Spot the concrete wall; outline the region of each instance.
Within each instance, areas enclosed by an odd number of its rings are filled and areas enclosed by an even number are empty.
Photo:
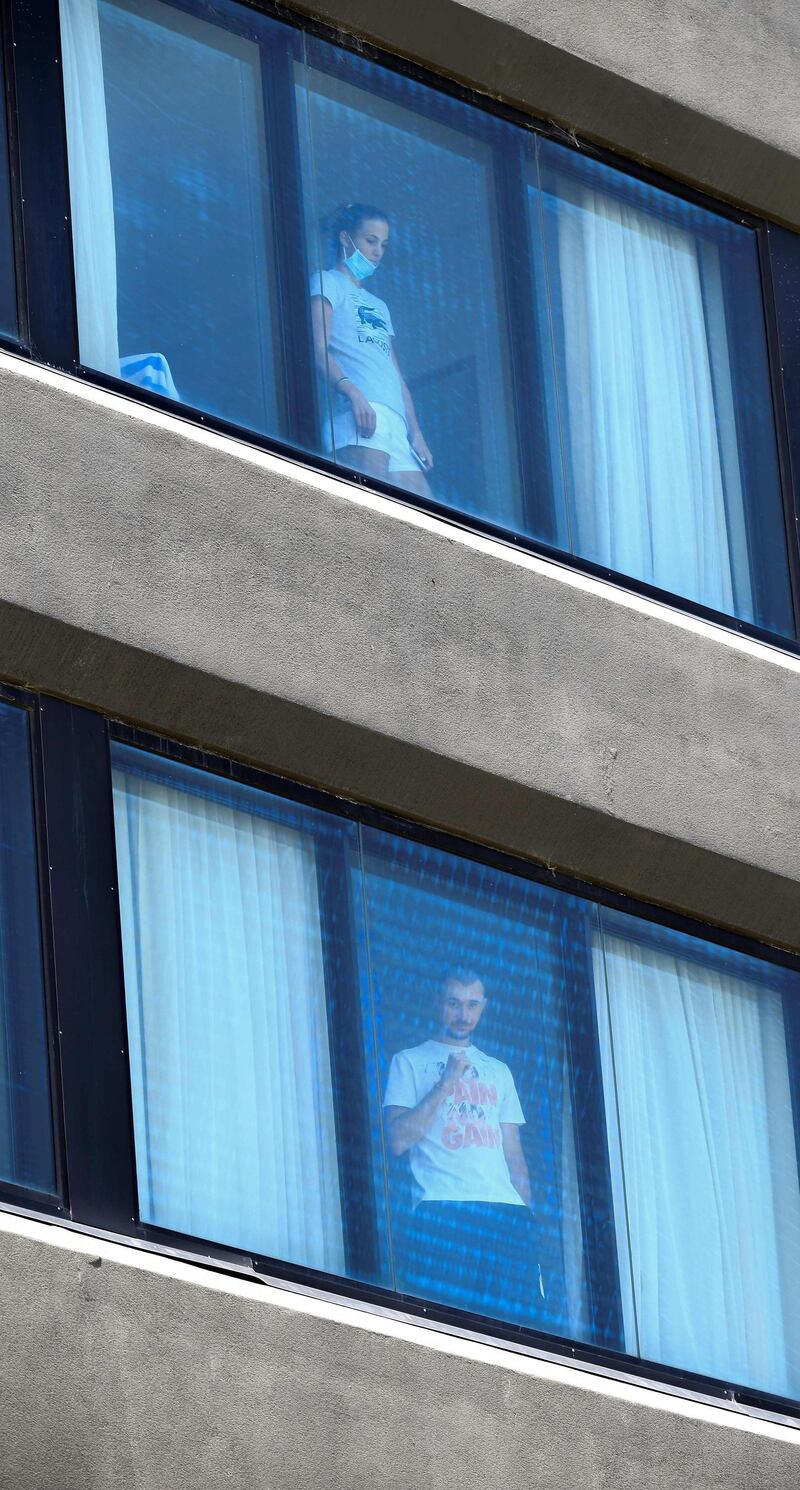
[[[0,366],[0,468],[15,474],[6,505],[0,617],[0,673],[251,760],[771,940],[795,946],[800,939],[800,666],[795,660],[703,625],[686,626],[665,608],[626,604],[612,586],[576,584],[559,568],[465,536],[389,501],[364,506],[350,487],[158,417],[7,360]]]
[[[176,1263],[159,1272],[145,1271],[116,1247],[59,1234],[61,1242],[0,1231],[0,1397],[4,1413],[0,1490],[226,1490],[449,1490],[464,1484],[494,1490],[677,1490],[795,1490],[800,1431],[751,1424],[720,1409],[696,1409],[652,1390],[613,1388],[569,1368],[549,1368],[495,1348],[472,1347],[414,1327],[390,1327],[335,1305],[322,1308],[255,1284],[223,1281]]]
[[[394,0],[298,0],[298,7],[543,117],[790,225],[800,226],[800,10],[786,0],[666,0],[553,0],[426,0],[401,6]]]

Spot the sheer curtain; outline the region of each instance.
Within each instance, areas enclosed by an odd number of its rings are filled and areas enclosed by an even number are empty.
[[[594,953],[600,1038],[627,1348],[642,1356],[794,1397],[800,1388],[800,1194],[781,994],[720,970],[606,931],[597,936]]]
[[[694,234],[603,191],[575,186],[558,206],[557,255],[561,294],[567,410],[567,455],[572,470],[574,550],[600,563],[721,610],[732,610],[735,590],[730,529],[741,532],[741,495],[735,451],[729,495],[737,513],[727,513],[723,462],[708,337],[700,256]],[[745,553],[741,570],[737,564],[738,612],[745,615],[750,605]]]
[[[69,168],[73,247],[80,355],[82,364],[177,400],[178,396],[166,356],[160,352],[135,353],[119,360],[117,258],[113,188],[98,0],[59,0]]]
[[[117,377],[120,371],[117,326],[117,280],[114,205],[97,0],[60,0],[61,34],[69,164],[75,274],[81,362]]]
[[[114,794],[138,1180],[142,1217],[151,1223],[333,1272],[343,1272],[342,1231],[314,846],[311,836],[248,811],[116,767]]]

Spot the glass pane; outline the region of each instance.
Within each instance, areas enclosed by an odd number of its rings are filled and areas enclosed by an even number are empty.
[[[241,6],[208,7],[212,19],[200,19],[159,0],[61,0],[62,28],[81,359],[89,366],[262,432],[284,433],[282,377],[277,363],[275,285],[261,49]]]
[[[800,1301],[796,1284],[800,1263],[800,1189],[797,1158],[797,1025],[798,975],[605,909],[593,943],[598,1005],[627,1349],[644,1357],[793,1398],[800,1396]]]
[[[367,472],[405,490],[523,531],[530,520],[523,500],[512,353],[504,278],[515,234],[505,215],[506,168],[516,160],[521,133],[489,116],[370,62],[309,37],[305,64],[296,69],[296,99],[308,241],[317,262],[310,283],[323,423],[322,449],[343,465]],[[537,410],[525,410],[525,425],[536,424]]]
[[[575,899],[442,852],[364,829],[364,880],[374,1016],[382,1083],[396,1287],[403,1292],[538,1330],[619,1347],[621,1335],[616,1259],[608,1243],[611,1202],[609,1163],[603,1131],[592,986],[591,946],[594,910]]]
[[[575,554],[678,595],[786,635],[793,632],[784,526],[755,232],[554,143],[540,139],[528,186],[529,221],[536,237],[544,230],[550,321],[553,333],[568,496],[568,545]]]
[[[336,1274],[379,1277],[377,1232],[383,1186],[372,1179],[370,1065],[364,1063],[359,1022],[357,905],[348,898],[357,830],[343,821],[195,769],[114,744],[113,779],[140,1215],[144,1222]]]
[[[0,1180],[50,1194],[56,1188],[42,957],[37,863],[27,714],[21,709],[0,702],[0,956]]]
[[[5,82],[3,70],[0,66],[0,332],[14,338],[18,335],[18,322],[12,218],[9,174]]]

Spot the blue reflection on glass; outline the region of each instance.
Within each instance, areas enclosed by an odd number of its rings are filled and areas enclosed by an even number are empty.
[[[666,590],[770,629],[791,634],[793,624],[756,237],[753,230],[549,141],[539,140],[529,179],[529,216],[536,237],[544,225],[550,322],[553,336],[568,497],[568,543],[573,553]]]
[[[364,881],[376,1027],[383,1081],[396,1286],[403,1291],[527,1327],[620,1346],[621,1328],[614,1247],[587,1257],[587,1241],[599,1217],[610,1216],[610,1181],[601,1110],[590,957],[593,910],[570,897],[443,853],[364,829]]]
[[[297,104],[307,235],[312,265],[311,296],[324,303],[329,318],[318,363],[322,374],[323,448],[341,462],[416,493],[516,528],[525,522],[516,434],[511,359],[506,327],[498,203],[499,177],[506,148],[514,149],[513,132],[488,116],[314,39],[307,40],[306,65],[297,68]],[[361,399],[378,408],[379,425],[372,431],[363,427]]]
[[[0,331],[11,337],[18,336],[18,319],[15,274],[15,265],[8,157],[5,81],[4,76],[0,81]]]
[[[280,433],[279,385],[274,340],[275,305],[261,55],[257,40],[155,0],[99,0],[100,47],[92,47],[85,20],[68,53],[84,105],[99,104],[91,138],[76,142],[71,163],[82,359],[134,383],[256,429]],[[66,14],[87,11],[81,0],[64,0]],[[103,103],[108,132],[98,127]],[[82,164],[91,176],[84,186]]]
[[[792,1398],[800,1396],[800,1306],[796,1284],[800,1262],[800,1188],[797,1153],[798,1006],[800,979],[794,972],[619,913],[602,910],[593,950],[626,1345],[631,1353]]]
[[[354,995],[353,916],[347,893],[356,830],[347,822],[117,743],[113,748],[114,800],[140,1213],[143,1221],[336,1274],[374,1275],[379,1265],[359,1231],[375,1232],[374,1207],[383,1193],[372,1177],[360,1035],[347,1002]],[[347,1057],[352,1041],[358,1051],[359,1067]]]
[[[31,1189],[53,1193],[55,1186],[55,1173],[47,1037],[45,1015],[36,847],[35,843],[28,718],[23,710],[0,702],[0,948],[0,1179]]]

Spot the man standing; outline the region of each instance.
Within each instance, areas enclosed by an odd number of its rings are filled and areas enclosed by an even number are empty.
[[[518,1132],[525,1120],[509,1067],[475,1047],[471,1040],[488,1003],[483,983],[474,972],[458,970],[445,977],[437,1004],[437,1036],[393,1056],[384,1098],[388,1140],[394,1155],[409,1154],[415,1205],[405,1245],[399,1248],[400,1287],[446,1303],[522,1323],[533,1323],[537,1301],[544,1294],[534,1252],[530,1179]]]

